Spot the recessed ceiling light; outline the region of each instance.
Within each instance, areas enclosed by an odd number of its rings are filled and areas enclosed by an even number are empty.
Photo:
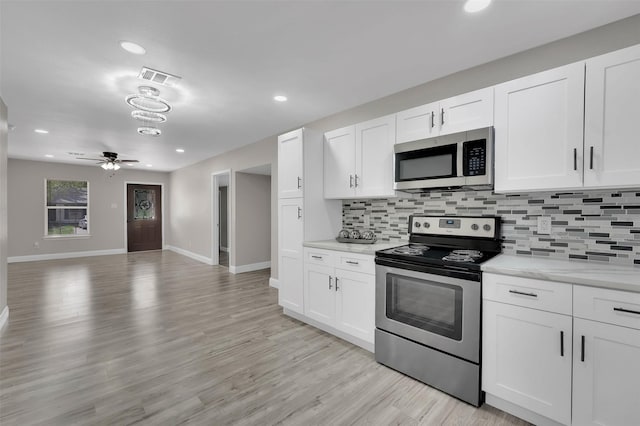
[[[179,153],[184,153],[185,151],[185,150],[181,148],[177,148],[175,151]]]
[[[139,55],[143,55],[146,53],[146,49],[140,45],[129,41],[120,41],[120,46],[125,50],[133,54]]]
[[[278,96],[274,96],[274,100],[279,102],[283,102],[287,101],[287,97],[282,95],[276,95]]]
[[[53,158],[54,156],[55,155],[47,154],[44,156],[48,158]]]
[[[491,2],[491,0],[467,0],[464,6],[464,10],[467,12],[472,13],[480,11],[488,7]]]
[[[133,166],[136,164],[132,163],[124,163],[127,164],[129,166]]]
[[[146,164],[146,167],[152,167],[152,164]]]
[[[34,130],[36,133],[43,134],[48,134],[49,132],[48,130],[42,129],[36,129]]]

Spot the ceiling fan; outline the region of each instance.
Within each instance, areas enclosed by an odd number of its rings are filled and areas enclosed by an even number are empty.
[[[86,158],[76,157],[76,159],[85,160],[98,161],[98,163],[103,169],[108,170],[118,170],[120,167],[120,163],[138,163],[138,160],[121,160],[117,158],[118,154],[114,152],[103,152],[102,155],[103,158]]]

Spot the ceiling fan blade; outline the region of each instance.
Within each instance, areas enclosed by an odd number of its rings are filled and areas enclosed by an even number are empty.
[[[104,161],[104,159],[92,158],[86,158],[76,157],[76,159],[84,160],[99,161]]]
[[[137,163],[140,161],[138,160],[119,160],[119,162],[126,163]]]

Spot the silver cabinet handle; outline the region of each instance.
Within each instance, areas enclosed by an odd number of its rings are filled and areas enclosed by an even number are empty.
[[[577,170],[577,148],[575,148],[574,147],[573,152],[574,170]]]
[[[298,215],[297,213],[297,217],[299,220],[302,216],[302,210],[299,206],[297,209]]]
[[[564,333],[562,330],[560,333],[560,353],[563,358],[564,356]]]
[[[445,113],[444,108],[441,108],[441,125],[444,125],[445,123],[445,118],[444,120]]]
[[[594,148],[592,145],[590,148],[590,169],[593,169],[594,155]]]
[[[349,264],[355,265],[359,265],[359,262],[351,261],[347,260],[346,263]]]
[[[353,179],[353,175],[349,175],[350,183],[350,188],[353,188],[354,186]]]
[[[358,176],[359,175],[355,174],[355,186],[357,189],[358,185]]]
[[[614,306],[613,310],[619,312],[629,313],[633,314],[640,315],[640,311],[631,310],[623,308],[615,307]]]
[[[339,288],[338,283],[338,277],[335,277],[335,289],[337,292]]]
[[[515,290],[509,290],[510,293],[515,294],[532,297],[538,297],[537,294],[533,293],[522,292]]]
[[[431,111],[431,128],[434,128],[435,126],[435,115],[434,111]]]
[[[311,255],[313,256],[310,256],[314,259],[320,259],[321,261],[322,257],[322,256]]]
[[[333,287],[332,286],[332,278],[331,276],[327,277],[329,278],[329,289],[330,291]]]
[[[585,337],[583,334],[581,337],[581,362],[584,362],[585,360]]]
[[[300,189],[301,187],[301,177],[297,177],[297,188]]]

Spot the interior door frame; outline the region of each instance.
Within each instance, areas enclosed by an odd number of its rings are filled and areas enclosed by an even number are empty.
[[[211,220],[211,265],[219,265],[219,216],[219,187],[220,187],[218,178],[223,175],[228,175],[227,206],[227,242],[229,255],[229,259],[233,249],[234,242],[230,231],[231,229],[231,198],[232,178],[233,174],[231,169],[226,169],[211,173],[211,205],[212,209]]]
[[[128,227],[127,223],[128,213],[128,184],[141,185],[156,185],[161,187],[161,200],[162,208],[161,206],[162,216],[162,250],[166,250],[165,237],[166,207],[165,198],[165,188],[163,183],[153,182],[129,181],[124,181],[124,203],[123,201],[124,209],[124,249],[125,253],[129,253],[128,250]]]

